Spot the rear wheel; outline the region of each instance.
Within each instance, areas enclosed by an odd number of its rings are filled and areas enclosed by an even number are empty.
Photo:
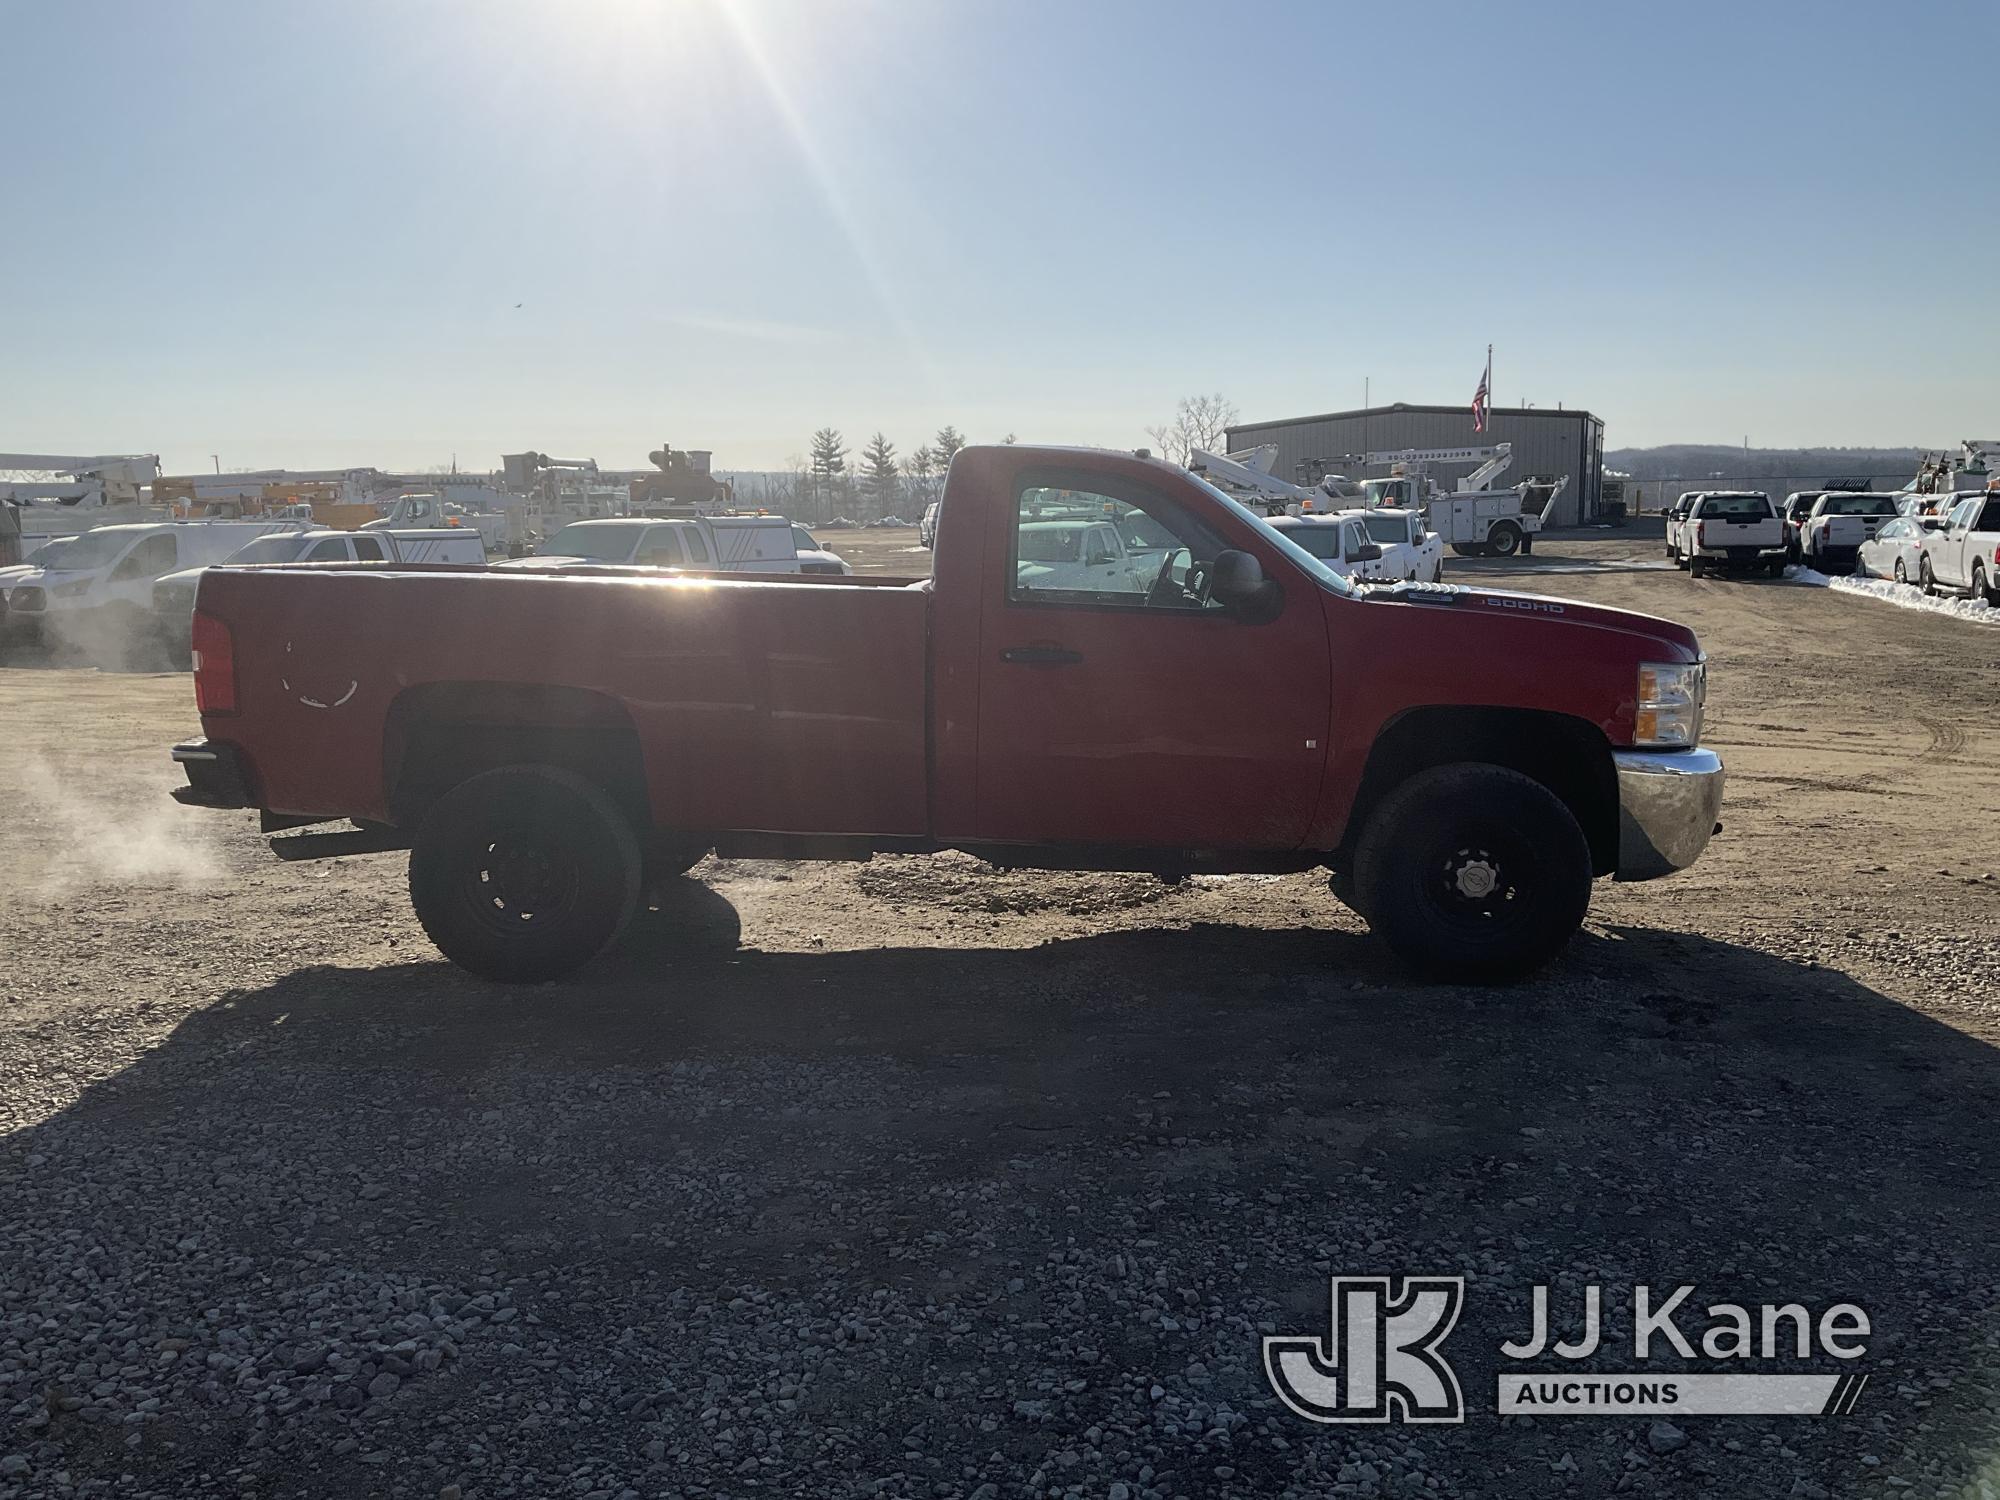
[[[1552,959],[1578,929],[1588,908],[1593,867],[1586,838],[1568,807],[1547,788],[1518,772],[1487,764],[1457,763],[1420,772],[1393,790],[1371,817],[1357,847],[1354,868],[1355,905],[1396,954],[1414,967],[1454,981],[1477,982],[1518,978]]]
[[[1975,561],[1970,572],[1970,597],[1975,600],[1983,600],[1992,605],[2000,606],[2000,592],[1989,589],[1983,564]]]
[[[1904,559],[1899,557],[1895,561],[1893,569],[1893,576],[1896,583],[1902,585],[1907,585],[1908,581]]]
[[[540,765],[515,765],[477,775],[442,795],[420,822],[412,850],[409,875],[412,904],[426,933],[446,957],[476,975],[505,982],[529,982],[567,975],[608,946],[631,919],[641,892],[642,862],[638,842],[627,818],[601,788],[570,772]]]
[[[1935,576],[1928,556],[1920,557],[1919,568],[1920,589],[1924,595],[1933,596],[1937,593]]]
[[[1502,557],[1508,557],[1523,549],[1523,536],[1519,528],[1511,523],[1504,522],[1494,526],[1489,533],[1486,546],[1489,554]]]
[[[1707,561],[1700,556],[1696,555],[1690,557],[1688,565],[1691,576],[1698,579],[1707,576],[1708,566]]]
[[[1478,545],[1463,543],[1451,543],[1451,549],[1455,554],[1468,557],[1482,554],[1484,549]]]

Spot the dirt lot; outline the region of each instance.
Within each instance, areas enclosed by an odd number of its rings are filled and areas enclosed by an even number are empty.
[[[1453,990],[1413,984],[1314,880],[1003,875],[956,855],[837,867],[706,862],[614,953],[575,981],[512,992],[481,985],[436,958],[407,910],[400,855],[281,866],[244,816],[177,810],[165,747],[196,728],[185,679],[28,668],[0,671],[8,775],[0,855],[0,1494],[553,1496],[558,1495],[1216,1496],[1987,1495],[2000,1480],[2000,1140],[2000,631],[1781,583],[1692,582],[1638,532],[1546,544],[1517,564],[1452,562],[1452,579],[1487,578],[1688,619],[1713,657],[1709,737],[1731,766],[1724,832],[1696,870],[1656,885],[1599,888],[1589,929],[1552,972],[1512,990]],[[1605,1289],[1606,1344],[1582,1369],[1632,1370],[1630,1287],[1642,1282],[1709,1302],[1858,1302],[1871,1317],[1861,1401],[1845,1418],[1496,1417],[1493,1382],[1542,1282],[1570,1332],[1583,1284]],[[1259,1334],[1324,1332],[1329,1274],[1465,1275],[1467,1307],[1446,1348],[1470,1407],[1464,1426],[1314,1427],[1282,1410],[1260,1372]],[[859,567],[922,568],[907,533],[829,533]]]

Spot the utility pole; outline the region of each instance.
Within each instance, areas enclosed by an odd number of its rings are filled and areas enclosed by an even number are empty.
[[[219,460],[219,455],[212,454],[211,458],[214,465],[214,471],[218,477],[220,473]]]

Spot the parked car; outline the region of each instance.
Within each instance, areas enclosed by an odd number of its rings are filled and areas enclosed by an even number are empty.
[[[343,531],[320,529],[273,533],[251,540],[214,566],[238,566],[292,563],[377,562],[483,564],[487,555],[481,534],[473,528],[442,528],[404,531],[371,530]],[[189,646],[192,613],[200,582],[210,569],[204,566],[184,569],[161,577],[152,585],[151,602],[154,634],[176,657],[184,658]]]
[[[793,541],[802,574],[848,575],[853,572],[852,567],[836,553],[825,547],[803,526],[793,524],[791,528]]]
[[[1853,572],[1860,546],[1897,515],[1895,494],[1850,491],[1821,493],[1799,528],[1799,556],[1802,564],[1825,574],[1844,574]]]
[[[1713,491],[1696,496],[1684,516],[1671,524],[1670,547],[1677,561],[1698,578],[1717,568],[1737,572],[1759,570],[1773,577],[1781,575],[1785,564],[1784,527],[1767,494],[1749,491]]]
[[[662,589],[647,577],[606,571],[589,585],[508,567],[385,574],[356,567],[221,569],[204,581],[194,624],[202,739],[176,746],[184,804],[261,809],[290,827],[353,818],[359,828],[289,836],[289,859],[408,847],[413,907],[439,949],[471,972],[510,982],[573,971],[617,937],[649,881],[688,869],[702,856],[848,859],[962,848],[1004,867],[1198,872],[1330,870],[1330,885],[1409,963],[1456,980],[1519,976],[1554,956],[1587,914],[1593,876],[1652,879],[1693,862],[1717,827],[1723,765],[1700,741],[1708,667],[1694,632],[1666,620],[1571,600],[1403,583],[1367,591],[1182,468],[1128,453],[1004,445],[964,449],[951,465],[936,572],[928,582],[855,576],[806,589],[750,579],[733,588]],[[1151,574],[1025,563],[1021,555],[1098,523],[1040,518],[1058,504],[1116,522],[1136,510],[1175,538]]]
[[[1371,540],[1383,548],[1377,576],[1408,581],[1442,582],[1445,543],[1438,533],[1428,530],[1424,512],[1406,509],[1384,508],[1338,513],[1344,518],[1361,520]]]
[[[775,516],[655,518],[600,518],[572,522],[555,531],[532,556],[497,565],[518,570],[541,571],[592,564],[797,574],[803,571],[788,519]]]
[[[1926,534],[1920,566],[1920,583],[1926,593],[1943,591],[1956,592],[2000,606],[2000,491],[1966,493],[1943,519],[1942,525]]]
[[[926,548],[934,548],[937,530],[939,509],[939,503],[934,501],[925,508],[918,525],[918,540],[920,545]]]
[[[1266,523],[1336,572],[1364,582],[1384,582],[1402,579],[1401,573],[1392,571],[1388,549],[1374,539],[1363,517],[1365,512],[1339,512],[1270,517]]]
[[[1832,492],[1817,490],[1788,493],[1782,508],[1785,547],[1787,560],[1795,564],[1800,561],[1800,540],[1801,530],[1819,497]]]
[[[1920,579],[1925,539],[1940,524],[1935,517],[1902,515],[1883,524],[1873,537],[1863,542],[1857,552],[1855,571],[1864,576],[1888,578],[1898,583],[1914,584]]]

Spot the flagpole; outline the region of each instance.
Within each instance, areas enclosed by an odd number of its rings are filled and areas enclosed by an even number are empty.
[[[1493,346],[1489,343],[1486,373],[1486,386],[1489,411],[1495,404],[1493,383],[1491,378],[1492,366],[1492,354]]]

